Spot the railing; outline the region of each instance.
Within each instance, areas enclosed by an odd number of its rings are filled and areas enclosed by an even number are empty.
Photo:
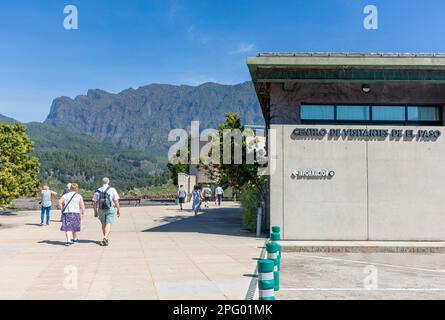
[[[131,205],[133,201],[136,207],[141,206],[141,204],[142,198],[136,197],[124,197],[126,198],[121,198],[119,201],[121,204],[126,203],[130,204]],[[85,205],[93,205],[93,201],[91,200],[84,200]]]

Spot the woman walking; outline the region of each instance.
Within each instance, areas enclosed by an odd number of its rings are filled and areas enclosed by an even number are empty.
[[[71,191],[63,196],[59,201],[59,206],[62,212],[62,224],[61,231],[64,231],[66,236],[66,246],[69,246],[77,242],[78,242],[78,234],[81,230],[81,220],[84,216],[85,208],[84,202],[82,196],[78,192],[78,185],[73,183],[71,186]]]
[[[195,216],[197,216],[200,210],[201,202],[201,187],[199,186],[195,186],[192,195],[192,208],[195,214]]]
[[[46,215],[46,224],[48,227],[50,220],[50,215],[52,204],[52,200],[53,196],[57,195],[57,193],[50,190],[48,185],[44,185],[41,192],[41,226],[44,226],[45,218]]]

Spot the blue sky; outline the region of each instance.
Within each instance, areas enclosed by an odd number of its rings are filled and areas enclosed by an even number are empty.
[[[231,84],[249,80],[245,57],[261,52],[282,51],[426,52],[445,52],[445,2],[441,0],[274,0],[69,0],[3,0],[0,6],[0,113],[24,121],[43,121],[46,117],[53,99],[60,96],[74,97],[91,89],[99,88],[112,92],[119,92],[130,87],[135,88],[152,83],[185,84],[195,85],[209,81]],[[79,11],[79,30],[69,32],[63,28],[64,5],[76,5]],[[370,31],[363,28],[363,8],[370,3],[379,8],[379,29]]]

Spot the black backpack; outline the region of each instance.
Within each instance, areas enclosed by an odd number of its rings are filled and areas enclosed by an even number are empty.
[[[112,203],[111,196],[108,192],[111,188],[112,187],[108,187],[105,191],[100,191],[100,189],[99,188],[96,192],[100,193],[99,194],[99,208],[103,210],[109,210],[111,209],[113,205]]]

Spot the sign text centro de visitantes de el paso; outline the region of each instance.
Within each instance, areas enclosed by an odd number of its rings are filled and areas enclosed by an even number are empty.
[[[402,138],[422,140],[425,139],[437,140],[441,135],[441,131],[437,130],[426,130],[418,129],[420,130],[406,129],[358,129],[342,128],[344,129],[336,128],[329,129],[319,128],[298,128],[293,131],[293,137],[309,137],[322,138],[327,136],[333,138],[337,138],[341,137],[346,138],[377,138],[384,139],[389,137],[392,138]]]

